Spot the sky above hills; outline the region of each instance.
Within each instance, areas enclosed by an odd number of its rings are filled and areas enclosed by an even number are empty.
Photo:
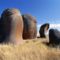
[[[37,24],[42,24],[47,22],[51,24],[56,24],[60,23],[60,0],[1,0],[0,3],[0,15],[4,9],[9,8],[18,8],[21,12],[23,14],[28,13],[36,17],[37,21]]]

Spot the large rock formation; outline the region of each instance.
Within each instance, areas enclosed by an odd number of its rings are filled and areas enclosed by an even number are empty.
[[[50,29],[49,32],[49,44],[55,45],[59,45],[60,43],[60,31],[59,31],[56,29]]]
[[[8,9],[10,8],[8,8],[4,10],[1,16],[0,25],[0,43],[4,42],[5,43],[10,43],[17,44],[21,43],[23,30],[23,22],[22,17],[19,10],[14,8]]]
[[[23,37],[25,39],[31,39],[36,38],[37,34],[37,23],[35,17],[32,16],[28,14],[24,14],[23,16],[22,14],[24,24]]]
[[[41,38],[45,38],[46,37],[45,34],[45,30],[46,32],[49,28],[49,23],[46,23],[42,25],[41,26],[39,31],[40,35]]]

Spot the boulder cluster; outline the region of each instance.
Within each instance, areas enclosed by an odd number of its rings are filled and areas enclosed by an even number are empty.
[[[6,43],[19,44],[23,42],[23,40],[32,39],[38,38],[37,37],[37,22],[35,17],[29,14],[21,14],[20,10],[19,10],[15,8],[8,8],[4,10],[1,15],[0,20],[0,43]],[[49,43],[47,44],[59,45],[60,43],[60,32],[58,30],[54,29],[50,29],[49,32],[49,36],[48,34],[49,38]],[[39,32],[40,36],[39,38],[46,38],[45,32],[48,31],[49,27],[49,23],[44,23],[46,24],[41,25]]]
[[[24,14],[22,15],[18,9],[14,8],[8,8],[4,10],[1,15],[0,20],[0,43],[7,43],[20,44],[20,42],[24,39],[32,39],[36,38],[37,32],[37,27],[36,23],[37,25],[36,18],[32,16],[29,14]]]

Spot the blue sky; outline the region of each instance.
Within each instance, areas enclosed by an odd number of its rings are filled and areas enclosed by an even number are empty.
[[[37,21],[37,24],[42,24],[47,22],[51,24],[56,24],[60,23],[60,0],[0,0],[0,15],[4,9],[7,8],[16,8],[20,9],[21,13],[23,14],[28,13],[36,17]]]

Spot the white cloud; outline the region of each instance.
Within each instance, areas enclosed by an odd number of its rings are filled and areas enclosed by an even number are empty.
[[[50,28],[60,28],[60,24],[50,24]]]

